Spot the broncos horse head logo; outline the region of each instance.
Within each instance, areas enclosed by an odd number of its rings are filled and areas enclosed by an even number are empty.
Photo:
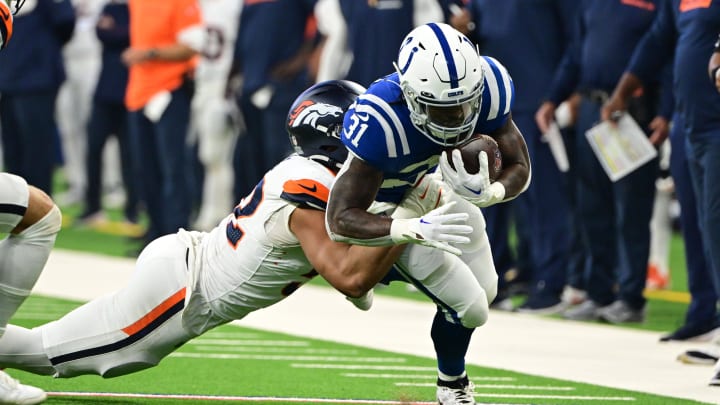
[[[308,125],[317,129],[327,129],[327,128],[318,128],[318,120],[319,120],[325,117],[340,117],[343,113],[342,108],[334,105],[322,103],[317,103],[311,100],[306,100],[297,106],[292,113],[288,125],[291,127],[297,127],[303,125]]]

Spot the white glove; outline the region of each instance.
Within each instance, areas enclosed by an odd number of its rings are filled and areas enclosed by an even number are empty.
[[[447,153],[443,151],[438,163],[444,181],[450,185],[457,194],[479,207],[486,207],[502,201],[505,196],[505,187],[499,182],[490,183],[487,153],[483,151],[478,155],[479,163],[479,171],[475,174],[469,174],[465,169],[460,150],[454,149],[452,153],[453,164],[455,168],[451,167],[448,160]]]
[[[444,197],[448,194],[447,186],[442,180],[442,175],[438,172],[425,174],[418,184],[407,192],[393,214],[393,218],[406,218],[419,217],[440,206],[446,201]]]
[[[461,255],[462,251],[449,243],[469,243],[470,239],[466,235],[473,232],[472,227],[464,223],[469,217],[468,213],[446,213],[456,202],[452,202],[443,205],[418,218],[403,219],[393,217],[390,232],[391,239],[397,243],[416,243],[441,249],[456,255]]]

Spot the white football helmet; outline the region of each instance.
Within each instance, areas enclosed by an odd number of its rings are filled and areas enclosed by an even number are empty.
[[[430,23],[415,28],[405,38],[401,46],[395,67],[398,73],[403,94],[411,114],[411,119],[414,126],[434,142],[446,146],[457,145],[468,139],[472,134],[479,115],[480,99],[483,89],[484,75],[478,50],[467,37],[447,24],[439,23]]]

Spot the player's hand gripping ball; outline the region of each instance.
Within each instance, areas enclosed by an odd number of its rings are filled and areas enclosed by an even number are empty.
[[[451,156],[453,148],[460,151],[465,169],[468,174],[475,174],[479,172],[479,155],[483,150],[487,155],[488,161],[489,177],[491,181],[495,181],[499,177],[502,167],[502,156],[497,143],[492,137],[482,134],[477,134],[467,142],[447,150],[448,156],[448,162],[451,168],[455,169]]]
[[[5,0],[0,0],[0,50],[4,49],[11,38],[13,30],[13,13],[8,5]]]

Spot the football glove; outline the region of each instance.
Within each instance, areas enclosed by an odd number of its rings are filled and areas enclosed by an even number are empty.
[[[461,255],[462,251],[449,243],[469,243],[471,238],[464,236],[473,232],[472,227],[464,223],[469,217],[469,213],[446,213],[456,202],[451,202],[435,209],[420,217],[406,219],[393,217],[390,232],[390,236],[395,243],[415,243],[441,249],[456,255]]]
[[[470,174],[466,170],[459,150],[455,149],[452,152],[453,164],[455,168],[451,167],[449,163],[447,154],[444,150],[439,160],[439,167],[444,181],[451,186],[455,192],[478,207],[486,207],[497,203],[503,201],[505,194],[505,187],[499,182],[490,182],[488,162],[487,154],[483,151],[478,155],[479,163],[479,171],[475,174]]]
[[[440,206],[445,201],[445,197],[447,193],[443,188],[448,186],[443,182],[439,172],[425,174],[419,183],[407,192],[393,214],[393,218],[406,218],[419,217]]]

